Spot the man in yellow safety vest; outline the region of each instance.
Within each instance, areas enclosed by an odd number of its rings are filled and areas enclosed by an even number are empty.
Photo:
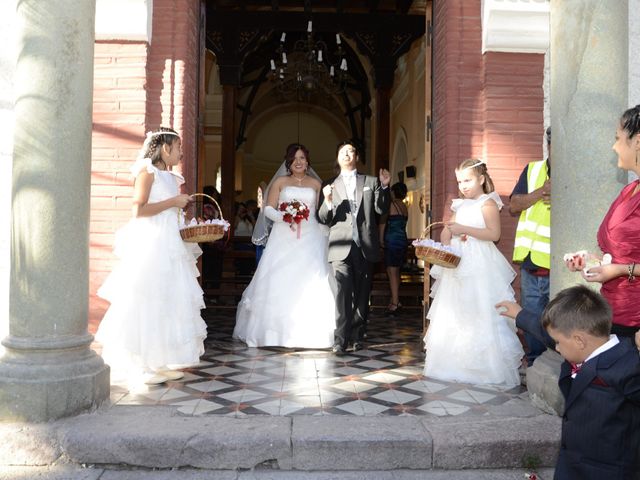
[[[520,264],[521,306],[540,317],[549,300],[550,238],[550,192],[551,188],[550,171],[551,145],[551,127],[546,130],[548,153],[547,160],[531,162],[525,167],[510,197],[510,213],[520,215],[515,238],[513,261]],[[527,359],[528,367],[546,349],[545,345],[531,335],[525,332],[524,336],[528,346]]]

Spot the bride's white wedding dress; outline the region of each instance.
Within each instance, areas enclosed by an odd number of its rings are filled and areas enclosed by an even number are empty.
[[[280,346],[294,348],[328,348],[333,345],[335,324],[335,301],[331,286],[329,265],[327,261],[327,237],[315,217],[317,195],[314,189],[308,187],[286,186],[281,191],[278,204],[296,199],[305,203],[311,211],[308,221],[303,220],[300,225],[300,237],[287,223],[279,222],[274,223],[265,249],[251,283],[245,290],[238,306],[233,337],[242,340],[250,347],[267,346]]]

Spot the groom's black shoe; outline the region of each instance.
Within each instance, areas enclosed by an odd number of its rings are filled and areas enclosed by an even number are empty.
[[[357,351],[364,349],[364,346],[362,342],[357,341],[355,342],[354,342],[352,347],[354,352]]]
[[[335,354],[340,355],[345,353],[345,349],[339,344],[334,344],[332,348],[332,352]]]

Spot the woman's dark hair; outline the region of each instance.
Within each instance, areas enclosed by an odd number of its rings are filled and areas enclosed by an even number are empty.
[[[402,182],[397,182],[391,186],[391,189],[395,197],[396,198],[400,200],[404,200],[406,197],[408,190],[406,185]]]
[[[221,202],[221,198],[220,194],[215,187],[216,186],[211,185],[207,185],[203,187],[203,193],[211,197],[213,197],[216,201]],[[206,197],[204,197],[203,202],[204,203],[212,203],[212,201]]]
[[[299,143],[293,143],[288,145],[286,149],[285,157],[285,166],[288,173],[292,173],[291,172],[290,168],[295,158],[295,154],[296,154],[298,150],[302,150],[305,155],[309,167],[310,165],[310,159],[309,150],[303,145]]]
[[[628,133],[628,137],[630,138],[639,133],[640,133],[640,105],[636,105],[636,106],[625,111],[621,117],[620,122],[621,128]]]
[[[179,137],[176,131],[170,128],[164,127],[159,127],[158,130],[154,133],[144,154],[144,158],[149,158],[154,166],[155,164],[164,163],[161,156],[162,145],[166,144],[172,146],[175,141],[179,139]],[[156,132],[171,132],[167,134],[160,134]]]
[[[456,169],[456,171],[461,171],[467,169],[472,169],[477,176],[484,176],[485,181],[483,185],[483,191],[485,194],[493,192],[495,189],[493,182],[488,172],[486,163],[476,158],[470,158],[461,162],[459,166]],[[461,198],[463,198],[462,192],[459,192]]]

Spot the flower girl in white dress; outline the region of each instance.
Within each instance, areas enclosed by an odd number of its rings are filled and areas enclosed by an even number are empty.
[[[425,337],[426,354],[424,375],[435,379],[476,384],[498,384],[513,386],[520,385],[518,369],[524,353],[513,324],[497,312],[494,305],[505,299],[515,299],[511,284],[515,277],[514,270],[495,245],[501,234],[499,211],[503,204],[493,185],[484,162],[477,159],[467,159],[460,164],[455,173],[462,198],[453,200],[451,208],[454,213],[441,234],[441,243],[454,245],[461,253],[461,261],[455,270],[434,265],[430,274],[435,280],[431,293],[432,301],[427,317],[431,321]]]
[[[120,260],[97,293],[111,304],[100,324],[95,339],[102,344],[102,356],[111,368],[113,378],[125,380],[132,384],[141,382],[155,384],[178,379],[185,375],[175,368],[196,364],[204,351],[204,340],[207,334],[205,322],[201,319],[200,310],[204,308],[203,293],[197,280],[198,274],[196,259],[202,251],[196,244],[187,244],[182,241],[179,231],[179,211],[191,201],[190,196],[179,192],[179,187],[185,180],[170,169],[182,159],[181,139],[174,130],[161,127],[158,131],[149,133],[138,158],[131,170],[134,177],[133,218],[116,233],[114,253]]]

